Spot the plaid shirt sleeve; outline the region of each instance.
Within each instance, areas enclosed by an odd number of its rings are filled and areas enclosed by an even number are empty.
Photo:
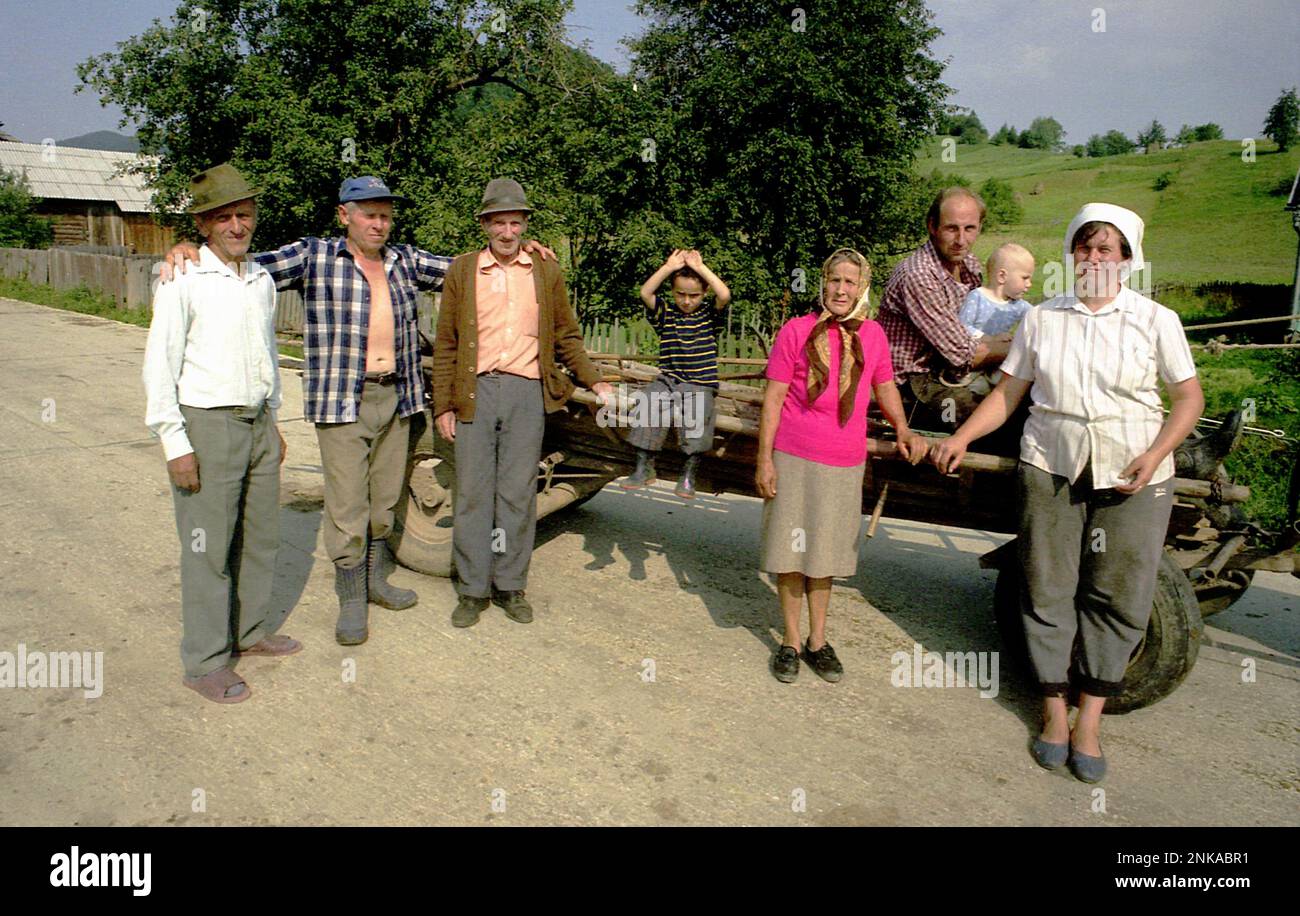
[[[945,360],[957,369],[969,366],[974,356],[975,342],[971,334],[961,323],[958,317],[960,301],[945,285],[929,282],[929,278],[919,273],[911,273],[901,278],[899,293],[906,306],[908,316],[916,328]]]
[[[418,288],[425,291],[436,291],[442,289],[445,277],[454,259],[447,256],[433,254],[423,249],[413,248],[411,252],[415,270],[415,277]]]
[[[299,284],[305,275],[311,249],[311,239],[304,238],[273,251],[257,253],[252,256],[253,260],[269,272],[275,282],[277,290],[284,290]]]

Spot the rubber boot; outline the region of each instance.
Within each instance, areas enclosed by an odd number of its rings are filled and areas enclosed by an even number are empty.
[[[1191,479],[1213,480],[1217,475],[1220,463],[1239,442],[1244,424],[1244,412],[1236,410],[1227,415],[1218,429],[1213,432],[1194,440],[1186,440],[1176,448],[1174,454],[1176,475]]]
[[[369,601],[389,609],[398,610],[409,608],[417,603],[419,597],[415,591],[394,586],[387,581],[389,574],[396,568],[387,541],[382,538],[371,538],[369,546],[368,593]]]
[[[336,628],[336,641],[341,645],[360,645],[368,639],[367,569],[369,565],[364,562],[350,568],[346,568],[336,565],[335,590],[340,602],[340,612]]]
[[[632,474],[620,481],[620,487],[628,490],[644,488],[656,480],[654,462],[654,453],[638,448],[636,466]]]
[[[691,455],[686,458],[677,484],[674,490],[675,495],[684,499],[693,499],[697,496],[695,486],[694,477],[699,461],[699,455]]]

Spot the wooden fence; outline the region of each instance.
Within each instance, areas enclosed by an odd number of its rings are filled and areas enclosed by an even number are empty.
[[[582,324],[584,343],[588,350],[596,353],[635,356],[654,356],[658,354],[659,340],[657,334],[645,318],[637,318],[631,321],[591,322]],[[720,359],[767,359],[766,337],[760,330],[748,327],[727,328],[719,335],[718,354]]]

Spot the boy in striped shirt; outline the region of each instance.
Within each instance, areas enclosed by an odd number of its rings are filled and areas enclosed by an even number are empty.
[[[728,306],[731,296],[728,286],[705,265],[698,250],[677,250],[644,283],[640,292],[650,322],[660,337],[660,375],[642,391],[648,411],[630,430],[627,440],[637,451],[636,469],[619,484],[625,489],[640,489],[655,481],[655,456],[663,447],[670,429],[677,428],[680,445],[687,457],[674,493],[683,499],[695,498],[694,474],[701,454],[711,449],[714,431],[714,397],[717,390],[717,315]],[[663,282],[671,276],[672,306],[667,305],[656,293]],[[704,308],[704,296],[710,289],[715,297],[714,308]]]

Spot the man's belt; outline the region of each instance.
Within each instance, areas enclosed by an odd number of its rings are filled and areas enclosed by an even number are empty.
[[[396,384],[398,377],[396,372],[388,372],[386,373],[370,373],[366,374],[365,379],[366,383],[370,383],[382,385],[389,385]]]

